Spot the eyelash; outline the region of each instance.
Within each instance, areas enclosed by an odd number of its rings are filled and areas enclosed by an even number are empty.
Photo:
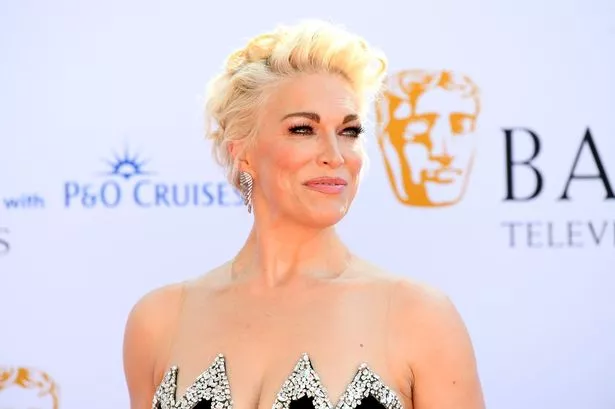
[[[306,134],[311,134],[314,132],[313,127],[309,124],[299,124],[289,128],[289,132],[293,134],[305,135]],[[364,128],[361,126],[353,126],[344,128],[342,132],[352,131],[354,135],[349,135],[350,137],[355,138],[359,137],[364,131]]]

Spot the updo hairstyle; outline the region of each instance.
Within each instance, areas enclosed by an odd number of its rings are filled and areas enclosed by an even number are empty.
[[[298,74],[310,73],[330,73],[340,75],[347,80],[359,97],[361,114],[365,113],[370,102],[381,90],[387,66],[387,60],[383,54],[369,46],[364,39],[340,27],[327,22],[310,20],[291,26],[280,26],[271,33],[262,34],[250,40],[245,47],[236,51],[229,56],[222,71],[208,85],[206,100],[207,137],[213,141],[213,155],[223,168],[230,183],[237,187],[237,164],[229,152],[229,142],[245,140],[244,149],[252,143],[258,128],[259,110],[265,103],[268,92],[283,80]]]

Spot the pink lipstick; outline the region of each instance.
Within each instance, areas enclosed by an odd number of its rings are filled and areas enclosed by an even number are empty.
[[[342,192],[345,188],[347,184],[346,180],[336,177],[321,177],[312,179],[304,183],[305,186],[310,189],[321,193],[328,194],[338,194]]]

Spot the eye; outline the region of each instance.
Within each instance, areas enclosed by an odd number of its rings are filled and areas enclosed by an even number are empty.
[[[343,135],[355,138],[359,137],[364,131],[364,129],[360,126],[352,126],[354,127],[349,127],[345,128],[342,132]]]
[[[315,132],[312,126],[307,124],[302,124],[304,125],[296,125],[289,128],[289,132],[292,134],[299,135],[311,135]]]

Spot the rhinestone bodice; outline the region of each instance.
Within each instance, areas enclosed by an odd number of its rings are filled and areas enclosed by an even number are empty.
[[[319,375],[315,370],[308,355],[304,353],[278,393],[272,409],[356,409],[403,409],[402,404],[396,393],[381,381],[380,377],[365,364],[361,364],[342,396],[335,406],[330,402],[327,392],[321,383]],[[177,386],[178,366],[173,366],[168,370],[156,391],[153,400],[152,409],[199,409],[203,408],[214,409],[232,409],[233,405],[230,386],[227,375],[224,355],[219,354],[209,368],[202,373],[187,389],[184,395],[177,399]]]

